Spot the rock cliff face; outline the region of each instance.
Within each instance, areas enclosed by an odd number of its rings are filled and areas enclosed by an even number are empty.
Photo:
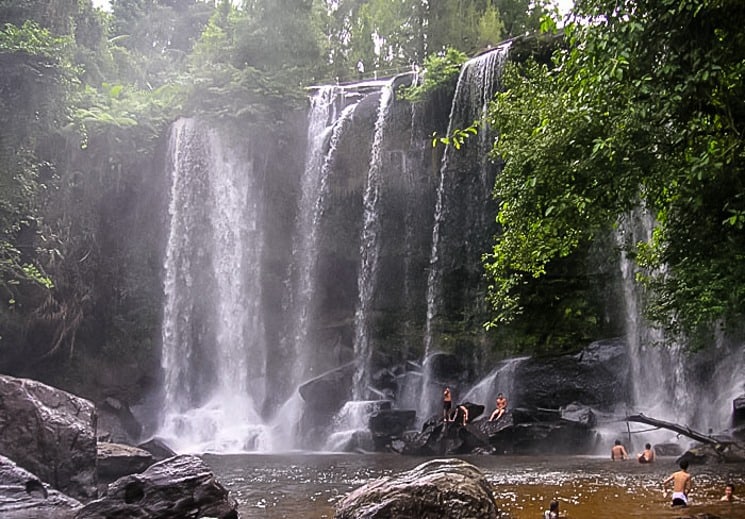
[[[97,415],[93,404],[89,401],[66,392],[29,379],[22,379],[0,375],[0,452],[60,491],[79,499],[89,499],[95,497],[97,480],[96,467],[96,429]]]

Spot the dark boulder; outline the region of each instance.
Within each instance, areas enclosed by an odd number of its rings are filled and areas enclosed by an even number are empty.
[[[66,392],[35,381],[0,375],[0,453],[67,495],[83,500],[94,498],[97,494],[96,457],[96,431],[97,415],[94,405],[89,401]]]
[[[495,432],[489,436],[490,442],[496,453],[513,454],[580,454],[593,451],[598,441],[598,434],[591,429],[577,423],[560,420],[555,422],[539,422],[515,424],[511,427],[507,427]]]
[[[679,456],[683,453],[683,449],[679,444],[675,443],[663,443],[659,444],[655,444],[654,447],[655,454],[658,456]]]
[[[351,362],[336,369],[327,372],[302,384],[298,390],[301,397],[306,403],[300,425],[300,432],[313,444],[322,441],[328,425],[336,414],[349,399],[350,395],[346,389],[352,387],[353,377],[355,370],[355,363]]]
[[[445,422],[439,416],[434,416],[425,422],[420,433],[406,433],[403,438],[404,442],[403,449],[394,449],[404,454],[424,456],[436,456],[471,453],[476,452],[492,452],[488,436],[483,433],[482,429],[484,421],[471,422],[464,426],[461,421]]]
[[[529,358],[515,366],[513,395],[506,395],[512,404],[528,408],[558,409],[575,402],[601,409],[611,409],[616,403],[625,399],[629,392],[629,361],[624,339],[612,339],[593,343],[576,355],[566,355],[549,358]]]
[[[490,519],[500,517],[491,485],[480,470],[467,462],[456,459],[430,460],[411,470],[398,475],[385,477],[369,483],[351,492],[336,507],[335,519],[367,519],[403,517],[422,519]]]
[[[12,461],[4,456],[0,456],[0,516],[4,519],[74,519],[76,512],[83,506],[80,502],[53,489],[26,470],[19,467]]]
[[[401,437],[406,430],[411,429],[415,423],[416,417],[416,411],[412,410],[384,409],[372,414],[369,420],[369,429],[373,435]]]
[[[154,463],[153,455],[145,450],[127,445],[114,443],[98,442],[98,471],[99,483],[107,484],[114,481],[119,478],[130,474],[142,472]]]
[[[139,440],[142,432],[142,426],[134,416],[128,405],[120,400],[113,397],[108,397],[101,402],[97,407],[98,413],[98,438],[103,441],[110,442],[130,444]]]
[[[589,428],[596,426],[597,420],[595,414],[591,408],[578,403],[572,403],[560,409],[560,415],[561,419]]]
[[[76,515],[74,519],[110,519],[117,518],[140,519],[166,519],[201,518],[238,519],[236,504],[229,496],[228,492],[217,480],[209,468],[199,457],[188,455],[181,455],[156,463],[143,472],[123,477],[109,485],[106,496],[85,505]]]
[[[175,456],[177,453],[172,450],[162,439],[156,437],[137,445],[137,447],[150,453],[153,457],[154,461],[160,461]]]
[[[740,463],[745,462],[745,448],[741,445],[733,443],[722,443],[720,444],[700,444],[689,449],[676,459],[676,463],[686,460],[690,464],[712,464],[725,462],[730,463]]]

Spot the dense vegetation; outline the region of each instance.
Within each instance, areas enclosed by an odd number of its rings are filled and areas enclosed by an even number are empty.
[[[507,161],[493,192],[501,202],[498,220],[503,229],[485,266],[494,282],[490,298],[495,312],[494,323],[510,320],[524,308],[525,295],[540,290],[541,281],[561,267],[562,259],[581,253],[594,241],[632,217],[632,211],[647,210],[656,222],[653,236],[630,243],[626,252],[644,268],[637,275],[649,286],[648,315],[661,327],[703,343],[717,325],[736,325],[745,310],[745,272],[743,268],[745,208],[745,139],[745,30],[739,22],[745,15],[745,4],[736,0],[671,0],[637,1],[577,0],[572,21],[564,29],[567,44],[546,64],[535,60],[511,67],[506,79],[507,90],[495,101],[491,115],[502,132],[495,151]]]
[[[156,351],[160,309],[160,270],[163,237],[152,222],[164,216],[153,212],[160,204],[142,201],[157,174],[157,156],[169,123],[183,114],[258,124],[281,140],[286,113],[305,106],[304,85],[356,77],[355,64],[362,60],[369,75],[410,67],[451,48],[468,54],[538,26],[542,6],[526,0],[464,0],[436,3],[417,0],[247,0],[243,2],[186,0],[112,0],[110,12],[94,8],[90,0],[0,0],[0,202],[0,370],[37,375],[47,367],[52,377],[65,372],[67,388],[76,375],[105,358],[110,365],[159,364],[151,357]]]
[[[426,65],[431,73],[423,86],[406,94],[415,101],[452,82],[457,63],[502,40],[538,29],[547,4],[528,0],[245,0],[240,6],[227,0],[112,0],[110,13],[94,8],[89,0],[0,0],[0,275],[0,368],[22,374],[69,362],[70,374],[95,358],[142,360],[154,354],[159,318],[161,237],[153,225],[136,235],[132,230],[163,215],[134,212],[126,201],[143,192],[169,123],[183,114],[263,124],[281,140],[283,115],[304,105],[304,85],[356,78],[356,63],[363,62],[366,76]],[[493,324],[508,322],[521,312],[541,311],[549,299],[559,301],[558,320],[546,325],[564,336],[596,326],[596,316],[576,286],[572,296],[562,296],[569,260],[580,261],[636,208],[645,207],[658,223],[652,238],[627,250],[645,269],[640,273],[650,288],[650,316],[675,332],[702,336],[716,323],[734,323],[743,314],[745,201],[743,195],[745,30],[737,23],[745,17],[745,6],[738,0],[678,0],[634,1],[580,0],[553,58],[522,61],[511,66],[491,115],[501,134],[494,152],[506,165],[495,186],[501,232],[485,265],[492,281]],[[546,336],[532,342],[551,343]]]

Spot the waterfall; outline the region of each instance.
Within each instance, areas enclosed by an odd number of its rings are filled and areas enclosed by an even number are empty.
[[[440,167],[440,181],[437,191],[427,287],[427,309],[424,342],[424,371],[419,409],[427,416],[435,412],[440,392],[432,384],[430,371],[427,366],[427,359],[436,350],[437,320],[441,312],[443,284],[447,272],[462,268],[473,278],[481,278],[481,256],[486,250],[485,236],[489,238],[487,219],[494,216],[489,214],[495,167],[487,160],[494,134],[482,123],[476,145],[467,142],[458,151],[451,146],[446,147]],[[470,60],[462,67],[452,102],[447,133],[451,136],[454,130],[466,128],[475,122],[483,122],[489,103],[499,88],[499,78],[509,51],[509,44],[505,44],[492,51]],[[448,291],[448,297],[458,302],[459,296]],[[472,304],[478,299],[465,297],[466,304]]]
[[[620,223],[617,234],[617,241],[621,249],[620,266],[623,286],[626,332],[631,373],[632,402],[618,413],[640,413],[660,419],[685,425],[702,432],[723,430],[727,428],[732,411],[732,401],[745,390],[743,383],[736,378],[745,371],[745,348],[740,344],[729,344],[720,332],[716,334],[716,343],[707,352],[697,353],[686,351],[685,344],[673,340],[644,319],[645,292],[636,280],[639,268],[627,252],[639,243],[651,241],[655,220],[646,208],[638,208],[625,216]],[[664,430],[649,435],[648,442],[669,441],[673,434]]]
[[[170,225],[166,249],[162,338],[162,364],[165,375],[163,420],[159,433],[179,452],[264,450],[269,440],[260,415],[260,407],[268,389],[265,368],[267,354],[261,308],[261,257],[263,246],[260,193],[253,179],[251,160],[240,157],[224,145],[215,132],[190,119],[182,119],[173,124],[169,144],[171,195],[169,206]]]
[[[339,141],[359,101],[345,106],[339,115],[337,108],[343,103],[344,90],[339,87],[321,87],[312,98],[309,118],[308,139],[304,174],[301,183],[301,197],[293,242],[291,285],[288,291],[292,299],[286,310],[291,328],[287,336],[292,342],[292,388],[318,372],[314,367],[318,355],[317,349],[310,336],[311,319],[314,313],[314,297],[317,279],[316,270],[320,248],[319,235],[328,192],[328,177],[333,166]]]
[[[462,400],[474,403],[482,403],[486,406],[485,415],[489,417],[489,405],[495,401],[497,394],[501,392],[509,398],[514,393],[515,381],[515,372],[519,365],[531,357],[514,357],[501,362],[483,379],[477,383],[467,392]]]
[[[393,99],[393,80],[381,92],[374,132],[369,168],[365,188],[363,204],[364,208],[363,225],[360,249],[361,258],[358,276],[358,301],[355,313],[355,327],[354,352],[357,363],[353,386],[353,400],[363,400],[369,384],[369,369],[372,352],[370,337],[370,321],[377,278],[380,240],[381,216],[379,210],[380,193],[382,186],[381,161],[381,153],[390,105]]]

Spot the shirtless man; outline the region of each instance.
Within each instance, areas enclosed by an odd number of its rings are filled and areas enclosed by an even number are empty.
[[[452,397],[451,392],[449,387],[445,387],[443,394],[443,421],[449,421],[449,417],[452,405]]]
[[[732,483],[728,483],[725,488],[725,492],[724,496],[720,499],[721,501],[732,502],[737,500],[737,499],[734,495],[734,486]]]
[[[650,463],[654,462],[655,458],[655,454],[651,447],[651,444],[647,443],[645,447],[644,451],[637,456],[639,463]]]
[[[622,445],[620,440],[615,440],[615,443],[611,450],[611,458],[613,461],[618,460],[624,460],[628,459],[628,454],[623,445]]]
[[[663,489],[671,480],[673,483],[672,506],[687,506],[688,502],[688,495],[691,489],[692,483],[692,476],[687,472],[688,464],[688,460],[682,460],[679,465],[681,470],[675,472],[662,482]]]
[[[505,412],[508,404],[507,400],[502,393],[499,393],[496,399],[496,408],[489,418],[489,421],[495,421],[499,419]]]

